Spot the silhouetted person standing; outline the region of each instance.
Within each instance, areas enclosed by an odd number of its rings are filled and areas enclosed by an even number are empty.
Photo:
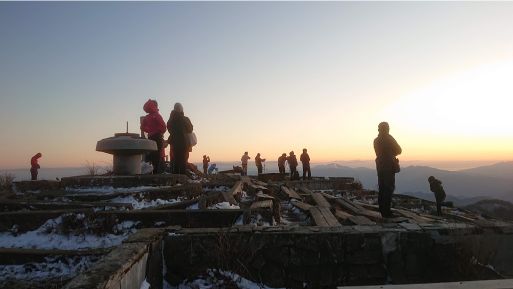
[[[209,156],[204,155],[203,158],[203,170],[205,175],[207,175],[208,169],[209,164],[210,160]]]
[[[292,150],[287,158],[290,170],[290,175],[291,179],[293,179],[297,176],[295,176],[297,173],[297,168],[298,162],[296,157],[293,151]]]
[[[306,176],[308,173],[308,179],[311,179],[310,159],[310,158],[307,152],[307,151],[306,147],[305,149],[304,147],[303,152],[300,157],[300,161],[302,162],[303,172],[303,180],[306,180]]]
[[[437,211],[438,216],[442,215],[441,206],[442,202],[446,199],[446,194],[442,185],[442,182],[434,177],[435,176],[431,176],[427,179],[430,185],[430,189],[435,195]]]
[[[258,152],[255,158],[255,164],[257,168],[258,174],[258,175],[262,174],[263,170],[263,162],[265,162],[265,159],[261,158],[260,152],[259,154]]]
[[[193,126],[189,118],[184,115],[183,106],[179,103],[175,103],[174,108],[167,123],[167,128],[170,134],[171,155],[173,156],[172,167],[172,172],[175,174],[186,174],[186,169],[189,155],[190,147],[188,136],[193,130]]]
[[[143,110],[148,114],[142,119],[140,128],[142,132],[148,133],[148,139],[155,141],[157,145],[157,151],[151,152],[149,153],[150,161],[153,167],[153,173],[155,174],[164,172],[164,157],[163,159],[164,141],[163,136],[166,131],[166,125],[161,115],[160,115],[157,102],[154,100],[149,99],[144,105]]]
[[[38,169],[40,169],[40,165],[38,163],[38,159],[42,157],[42,153],[38,153],[32,157],[31,160],[31,167],[30,171],[31,175],[31,180],[37,180],[38,174]]]
[[[245,152],[243,156],[241,157],[242,169],[242,174],[243,176],[247,176],[247,172],[248,160],[252,158],[250,156],[249,158],[248,152]]]
[[[285,174],[285,163],[287,159],[286,153],[283,153],[278,159],[278,163],[279,173],[281,174]]]
[[[378,136],[374,141],[374,147],[376,155],[376,166],[378,178],[379,193],[378,200],[380,213],[384,217],[392,217],[391,208],[392,195],[395,189],[395,174],[399,172],[399,163],[396,157],[398,155],[403,151],[394,138],[389,133],[389,126],[387,122],[383,122],[378,125]]]

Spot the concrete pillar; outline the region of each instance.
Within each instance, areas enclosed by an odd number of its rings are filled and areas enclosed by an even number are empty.
[[[141,154],[127,155],[121,155],[113,155],[113,173],[117,175],[132,175],[141,174],[141,166],[142,156]]]

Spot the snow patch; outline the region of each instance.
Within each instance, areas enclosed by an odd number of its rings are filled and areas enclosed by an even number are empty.
[[[146,280],[147,279],[143,280],[142,285],[141,283],[140,289],[150,289],[151,286],[150,285]]]
[[[102,235],[95,235],[86,233],[82,234],[61,234],[57,232],[57,229],[62,222],[62,216],[57,218],[48,220],[36,230],[30,231],[17,235],[10,232],[4,232],[0,233],[0,247],[7,248],[22,248],[45,249],[77,250],[93,248],[104,248],[117,246],[131,234],[136,231],[135,227],[139,222],[125,221],[114,226],[113,230],[116,234],[111,233]],[[78,214],[77,219],[83,218],[83,214]]]
[[[141,209],[153,207],[161,205],[172,204],[180,201],[176,199],[162,200],[164,199],[145,200],[147,199],[138,199],[133,196],[129,196],[117,197],[110,200],[110,202],[115,203],[127,203],[131,204],[134,209]]]
[[[226,202],[222,202],[209,206],[208,209],[240,209],[240,207],[236,205],[233,205],[228,202],[224,201]]]
[[[0,281],[15,280],[35,281],[59,277],[65,277],[70,278],[90,268],[101,257],[93,256],[77,256],[75,257],[46,257],[44,262],[40,263],[38,262],[34,262],[18,265],[0,265]]]

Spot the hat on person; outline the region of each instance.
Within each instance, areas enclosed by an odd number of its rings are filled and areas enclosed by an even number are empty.
[[[176,104],[175,102],[174,109],[174,110],[178,112],[182,112],[184,111],[183,108],[182,104],[178,102]]]

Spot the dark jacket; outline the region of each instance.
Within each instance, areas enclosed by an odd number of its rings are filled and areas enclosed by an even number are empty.
[[[262,162],[266,159],[262,159],[260,156],[256,156],[258,157],[255,157],[255,162],[256,166],[262,166]]]
[[[286,163],[287,157],[285,156],[280,156],[278,159],[278,165],[281,166],[285,166],[285,161]]]
[[[295,167],[293,168],[297,167],[298,164],[297,159],[295,155],[290,155],[292,156],[287,157],[287,162],[288,160],[289,167]]]
[[[376,155],[376,167],[378,171],[394,171],[395,161],[397,155],[401,154],[402,150],[396,141],[390,134],[386,133],[380,133],[374,141],[374,147]]]
[[[438,202],[442,202],[445,200],[446,196],[446,194],[442,185],[442,182],[439,180],[435,178],[431,179],[433,180],[428,180],[430,185],[430,189],[435,195],[436,201]]]
[[[183,112],[177,112],[173,110],[170,115],[170,117],[167,123],[167,128],[170,134],[170,144],[176,149],[187,149],[189,145],[188,140],[186,134],[193,132],[193,126],[189,118],[184,116]]]
[[[310,157],[309,157],[308,153],[302,153],[300,157],[300,161],[301,161],[303,165],[309,165],[310,161]]]

